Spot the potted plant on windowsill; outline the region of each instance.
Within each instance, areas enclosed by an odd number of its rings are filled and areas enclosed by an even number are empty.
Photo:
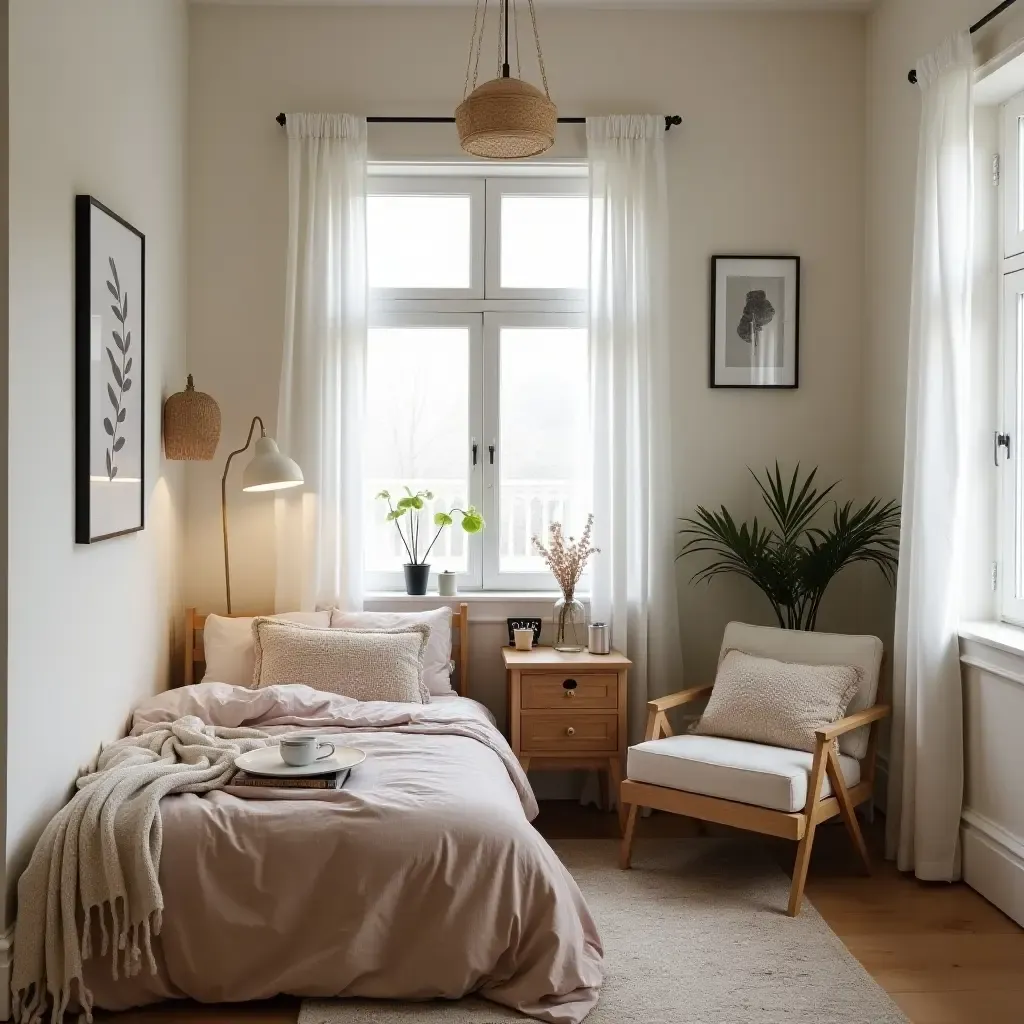
[[[403,565],[407,594],[414,596],[425,595],[430,571],[429,554],[445,527],[453,526],[455,513],[461,515],[461,526],[464,532],[471,535],[481,532],[485,525],[483,518],[472,505],[465,509],[453,508],[446,512],[437,512],[432,520],[436,530],[433,537],[423,550],[421,543],[422,514],[427,502],[434,499],[433,491],[425,490],[414,493],[406,486],[406,495],[393,502],[392,497],[388,491],[381,491],[377,496],[378,500],[385,500],[388,506],[387,521],[394,522],[409,560]]]

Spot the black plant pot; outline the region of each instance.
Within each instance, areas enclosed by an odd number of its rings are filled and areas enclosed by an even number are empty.
[[[403,565],[404,571],[407,595],[421,596],[426,594],[430,570],[430,564],[419,564],[407,563]]]

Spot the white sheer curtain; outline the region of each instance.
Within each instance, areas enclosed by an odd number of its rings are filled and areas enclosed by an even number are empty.
[[[289,155],[289,222],[284,340],[277,426],[279,447],[301,465],[306,486],[280,494],[276,503],[277,541],[276,607],[280,610],[310,609],[335,602],[347,608],[362,607],[361,489],[362,431],[367,330],[366,119],[345,115],[288,113],[287,120]]]
[[[595,541],[601,552],[592,562],[592,619],[610,622],[613,644],[632,659],[629,707],[631,740],[642,736],[648,695],[668,693],[681,682],[678,604],[675,578],[670,344],[668,300],[668,209],[664,146],[665,124],[663,116],[616,116],[587,119],[591,215],[590,330]]]
[[[909,352],[902,528],[894,645],[894,711],[888,803],[887,851],[902,870],[912,870],[924,880],[954,880],[960,873],[959,831],[963,786],[962,696],[957,631],[965,502],[965,406],[968,394],[973,242],[973,56],[969,34],[963,32],[917,65],[922,101]]]

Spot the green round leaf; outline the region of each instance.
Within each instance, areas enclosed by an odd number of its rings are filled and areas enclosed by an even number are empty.
[[[462,522],[462,527],[465,532],[469,534],[475,534],[481,532],[485,526],[485,522],[481,515],[471,508],[463,517]]]
[[[435,514],[433,521],[435,525],[439,527],[444,527],[452,525],[453,519],[450,515],[446,513],[439,512]]]
[[[387,490],[383,490],[377,494],[376,497],[377,500],[386,500],[391,498],[390,494]]]

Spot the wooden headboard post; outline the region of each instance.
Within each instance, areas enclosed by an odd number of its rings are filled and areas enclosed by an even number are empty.
[[[197,680],[197,666],[205,663],[205,652],[201,637],[207,616],[196,612],[196,608],[187,608],[185,612],[185,650],[184,685],[190,685]],[[457,645],[458,693],[463,696],[468,696],[469,682],[469,604],[462,601],[452,615],[453,646]]]

